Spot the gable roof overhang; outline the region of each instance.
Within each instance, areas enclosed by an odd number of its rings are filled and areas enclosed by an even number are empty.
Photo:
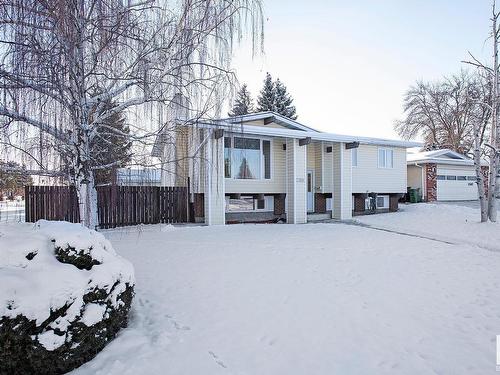
[[[298,130],[315,132],[319,132],[319,131],[279,114],[271,111],[267,111],[265,112],[261,112],[231,117],[226,118],[219,120],[224,122],[236,124],[243,124],[247,122],[259,120],[263,120],[265,126],[271,123],[275,123],[289,129],[294,130]]]
[[[470,158],[465,155],[459,153],[448,149],[441,149],[439,150],[426,151],[420,152],[407,154],[407,164],[410,165],[431,163],[440,164],[452,165],[465,166],[474,166],[474,161]],[[488,165],[483,159],[481,163],[483,165]]]

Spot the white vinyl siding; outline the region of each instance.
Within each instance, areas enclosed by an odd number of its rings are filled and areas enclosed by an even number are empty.
[[[380,147],[373,145],[365,145],[361,144],[358,149],[358,166],[352,169],[352,193],[359,193],[373,192],[382,193],[406,193],[407,177],[406,148],[391,148],[393,156],[393,168],[378,168],[378,151]]]

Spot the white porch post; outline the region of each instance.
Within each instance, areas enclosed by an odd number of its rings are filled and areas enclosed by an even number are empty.
[[[332,148],[333,158],[333,191],[332,218],[342,220],[347,220],[352,218],[352,175],[351,150],[345,150],[345,143],[334,143]]]
[[[306,182],[306,146],[299,146],[299,140],[297,139],[288,138],[286,142],[286,155],[287,177],[286,186],[287,208],[287,223],[298,224],[307,222],[307,205]]]
[[[215,140],[213,132],[206,144],[205,150],[206,158],[205,169],[206,167],[205,176],[204,202],[205,222],[208,225],[225,225],[225,191],[224,168],[224,137]]]

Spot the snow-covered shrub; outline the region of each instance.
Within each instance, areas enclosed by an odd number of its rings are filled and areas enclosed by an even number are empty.
[[[117,255],[103,235],[74,223],[39,221],[35,224],[16,224],[0,226],[0,374],[57,374],[66,372],[93,358],[127,323],[127,317],[133,297],[134,277],[131,263]]]

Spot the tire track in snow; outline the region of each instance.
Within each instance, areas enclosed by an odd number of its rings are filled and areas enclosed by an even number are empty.
[[[485,250],[495,252],[500,252],[500,248],[496,248],[483,245],[472,242],[464,241],[453,241],[449,239],[443,238],[434,237],[430,235],[421,234],[403,231],[387,227],[381,227],[363,223],[354,221],[350,222],[346,222],[343,224],[358,226],[364,228],[376,230],[391,233],[417,238],[433,241],[455,246],[460,245],[465,245],[479,248]]]

